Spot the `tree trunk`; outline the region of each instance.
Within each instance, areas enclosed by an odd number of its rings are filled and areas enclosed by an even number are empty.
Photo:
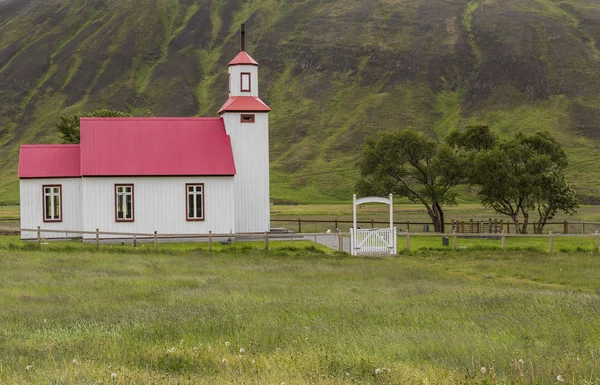
[[[444,231],[444,216],[443,211],[438,203],[433,203],[431,209],[428,210],[428,213],[432,221],[434,227],[434,231],[436,232],[443,233]]]
[[[523,221],[521,233],[525,234],[526,232],[527,234],[528,221],[529,217],[528,213],[524,213],[523,215],[524,217],[524,221]]]
[[[521,229],[519,224],[518,215],[511,216],[512,220],[513,218],[513,222],[515,225],[515,230],[517,234],[519,234],[521,233]]]

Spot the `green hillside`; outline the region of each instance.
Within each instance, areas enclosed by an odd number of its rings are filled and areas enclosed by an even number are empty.
[[[248,52],[260,62],[260,95],[271,107],[271,158],[272,198],[304,202],[348,200],[357,175],[355,162],[365,138],[378,131],[414,127],[441,138],[449,129],[483,121],[502,134],[543,129],[552,130],[572,155],[569,173],[579,193],[588,202],[600,201],[600,168],[596,166],[600,151],[600,3],[596,0],[309,0],[299,1],[265,0],[0,0],[0,203],[18,202],[18,144],[60,141],[52,125],[60,115],[107,107],[127,111],[134,115],[179,116],[214,116],[227,96],[227,63],[239,51],[239,23],[246,22]]]

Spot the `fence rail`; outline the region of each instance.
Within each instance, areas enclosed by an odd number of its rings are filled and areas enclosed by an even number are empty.
[[[480,234],[478,233],[491,234],[500,234],[503,230],[508,234],[517,233],[514,223],[496,219],[480,220],[469,219],[471,220],[453,220],[443,224],[451,230],[444,232],[450,234],[455,231],[459,233]],[[588,221],[556,221],[552,222],[547,222],[544,226],[559,226],[564,234],[586,233],[586,231],[600,229],[600,222]],[[340,225],[353,225],[353,220],[329,219],[322,220],[298,218],[282,219],[275,219],[271,218],[271,223],[286,223],[293,224],[301,234],[303,225],[312,224],[333,224],[335,230],[340,229]],[[434,229],[432,222],[424,221],[394,221],[393,224],[399,228],[403,227],[405,230],[409,231],[416,226],[426,232]],[[357,221],[358,224],[373,228],[377,225],[389,226],[390,221],[382,221],[371,219]],[[529,225],[536,226],[538,222],[530,222]]]
[[[7,232],[11,233],[20,232],[27,232],[36,233],[35,237],[28,239],[37,241],[38,246],[40,246],[45,233],[67,234],[65,238],[74,239],[84,239],[83,235],[95,235],[85,240],[94,241],[98,250],[101,241],[118,241],[124,238],[100,238],[105,235],[114,236],[121,236],[131,240],[134,247],[137,245],[137,240],[152,240],[154,244],[154,250],[158,249],[158,240],[173,239],[189,239],[204,240],[208,242],[209,246],[209,250],[212,250],[213,241],[217,241],[223,239],[227,240],[225,244],[231,244],[231,239],[238,238],[245,240],[260,241],[264,241],[264,247],[266,251],[269,246],[269,242],[275,240],[313,240],[316,246],[318,237],[324,236],[337,238],[336,245],[339,251],[344,251],[343,242],[343,235],[341,232],[335,233],[297,233],[293,232],[285,233],[241,233],[237,234],[231,233],[214,233],[210,232],[207,234],[159,234],[156,230],[152,233],[139,233],[117,232],[101,231],[98,229],[91,231],[63,229],[42,229],[39,225],[36,229],[26,228],[6,228],[0,227],[0,232]],[[68,237],[69,234],[77,234],[81,236]]]

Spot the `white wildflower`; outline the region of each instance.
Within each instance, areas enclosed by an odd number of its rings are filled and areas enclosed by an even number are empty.
[[[482,374],[485,374],[487,371],[488,370],[484,367],[480,367],[482,368],[480,370]]]
[[[117,380],[117,374],[115,373],[111,373],[111,379],[115,380],[116,378]]]
[[[225,364],[226,362],[227,364],[227,359],[225,358],[223,358],[221,362]]]
[[[380,368],[376,368],[375,370],[375,374],[380,374],[381,373],[381,369]]]
[[[561,376],[563,375],[558,375],[556,379],[557,379],[558,382],[563,382],[565,381],[563,377]]]
[[[33,370],[32,369],[32,365],[28,365],[27,367],[26,365],[26,370],[29,371]]]
[[[230,342],[228,341],[226,341],[225,344],[225,346],[228,346],[226,347],[230,346]]]
[[[168,348],[167,353],[168,353],[170,354],[175,352],[176,348],[174,347],[173,347],[169,349]]]
[[[77,359],[73,359],[72,362],[74,364],[78,364],[78,363]]]
[[[521,365],[525,363],[526,362],[522,359],[519,359],[518,361]]]
[[[239,351],[240,355],[241,354],[245,353],[245,349],[244,348],[240,348]]]
[[[281,382],[281,384],[279,385],[286,385],[285,382]]]

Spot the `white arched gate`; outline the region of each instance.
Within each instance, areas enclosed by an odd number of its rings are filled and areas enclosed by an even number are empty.
[[[393,225],[393,211],[392,194],[389,195],[389,198],[374,197],[356,198],[356,194],[353,195],[353,226],[350,230],[351,244],[351,255],[381,253],[388,253],[394,255],[397,253],[397,244],[396,229]],[[390,219],[390,228],[364,229],[357,228],[357,218],[356,209],[358,205],[365,203],[383,203],[389,205]]]

